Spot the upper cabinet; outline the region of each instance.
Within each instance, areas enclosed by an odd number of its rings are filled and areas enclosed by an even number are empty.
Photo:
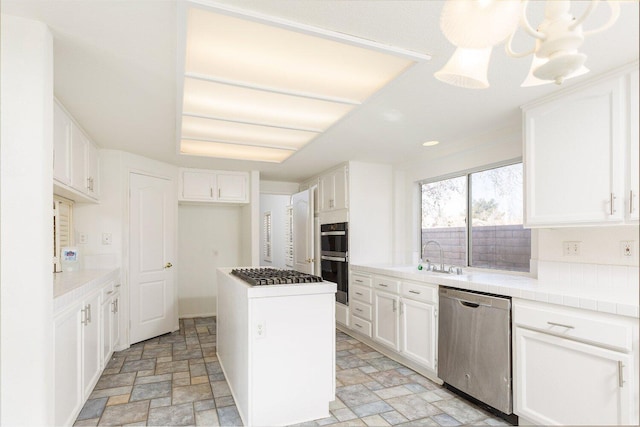
[[[57,101],[54,104],[54,135],[53,139],[54,151],[54,166],[53,170],[54,182],[54,192],[76,201],[87,201],[94,202],[99,199],[99,151],[97,146],[89,139],[81,128]]]
[[[635,149],[637,154],[637,130],[638,126],[637,103],[637,64],[634,90],[631,86],[632,76],[622,73],[595,80],[577,89],[572,89],[523,107],[524,118],[525,208],[525,226],[532,227],[597,225],[622,223],[632,217],[624,212],[631,212],[629,195],[634,185],[637,194],[638,156],[631,153],[633,144],[629,129],[635,129]],[[635,115],[630,109],[631,101],[629,95],[635,90]],[[635,182],[630,175],[634,169],[636,174]]]
[[[179,201],[219,203],[249,203],[249,174],[245,172],[215,171],[211,170],[189,169],[180,169],[180,178]]]
[[[348,208],[348,170],[346,166],[342,166],[325,174],[324,174],[319,177],[320,200],[320,212],[328,212]]]

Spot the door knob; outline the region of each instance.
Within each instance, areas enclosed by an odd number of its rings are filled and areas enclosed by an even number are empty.
[[[171,268],[172,266],[173,265],[169,262],[167,262],[164,268],[167,269],[167,268]]]

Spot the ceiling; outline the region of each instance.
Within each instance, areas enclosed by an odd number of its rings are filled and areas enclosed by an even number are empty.
[[[102,148],[123,150],[179,166],[229,170],[260,170],[262,179],[285,181],[301,181],[337,164],[349,160],[390,163],[397,166],[415,158],[435,158],[471,148],[476,136],[520,125],[520,105],[557,90],[637,59],[639,55],[639,5],[637,1],[622,1],[621,16],[613,28],[587,38],[581,51],[588,55],[587,66],[592,73],[565,82],[562,86],[550,85],[526,88],[519,87],[529,70],[530,58],[514,59],[507,57],[501,45],[494,49],[489,69],[490,88],[483,90],[462,89],[441,83],[433,77],[455,50],[438,29],[442,1],[326,0],[219,0],[216,4],[313,26],[432,56],[431,60],[416,65],[371,97],[324,133],[281,164],[229,160],[179,155],[177,151],[176,126],[178,77],[179,36],[178,1],[172,0],[1,0],[2,13],[26,17],[48,23],[54,36],[55,95],[80,123],[94,141]],[[609,11],[603,2],[585,24],[585,31],[606,22]],[[541,22],[542,2],[531,2],[529,18],[532,23]],[[533,40],[520,31],[513,46],[518,50],[529,49]],[[422,141],[440,139],[440,146],[422,148]],[[586,1],[571,6],[576,16],[584,9]]]

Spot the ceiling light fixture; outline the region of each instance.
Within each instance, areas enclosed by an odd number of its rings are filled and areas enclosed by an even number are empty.
[[[543,19],[536,29],[532,28],[527,18],[528,0],[445,0],[440,21],[441,29],[449,41],[457,47],[452,57],[442,69],[434,74],[437,79],[450,84],[467,88],[488,88],[487,72],[491,53],[494,46],[506,41],[505,46],[506,53],[512,57],[517,58],[534,55],[528,76],[523,83],[522,87],[551,83],[561,84],[564,80],[584,74],[589,71],[584,65],[588,56],[578,51],[586,36],[601,32],[611,27],[616,21],[620,12],[620,7],[617,1],[607,0],[611,10],[609,20],[598,29],[583,32],[582,25],[594,10],[600,0],[592,0],[578,19],[570,13],[570,0],[546,0]],[[518,30],[519,25],[529,35],[535,39],[535,45],[531,50],[523,52],[515,52],[512,47],[514,37]]]
[[[195,0],[182,9],[186,25],[184,35],[184,68],[179,76],[179,93],[182,97],[182,107],[177,119],[179,153],[184,154],[281,163],[360,105],[373,94],[417,62],[428,60],[429,56],[387,46],[341,34],[210,4],[203,0]]]
[[[428,147],[434,146],[439,144],[440,142],[436,140],[430,140],[432,141],[427,141],[422,144],[423,146]]]

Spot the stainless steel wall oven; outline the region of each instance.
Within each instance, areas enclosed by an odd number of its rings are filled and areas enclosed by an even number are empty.
[[[348,305],[348,223],[345,222],[341,223],[325,224],[321,225],[321,275],[323,279],[337,284],[336,301],[343,304]]]

